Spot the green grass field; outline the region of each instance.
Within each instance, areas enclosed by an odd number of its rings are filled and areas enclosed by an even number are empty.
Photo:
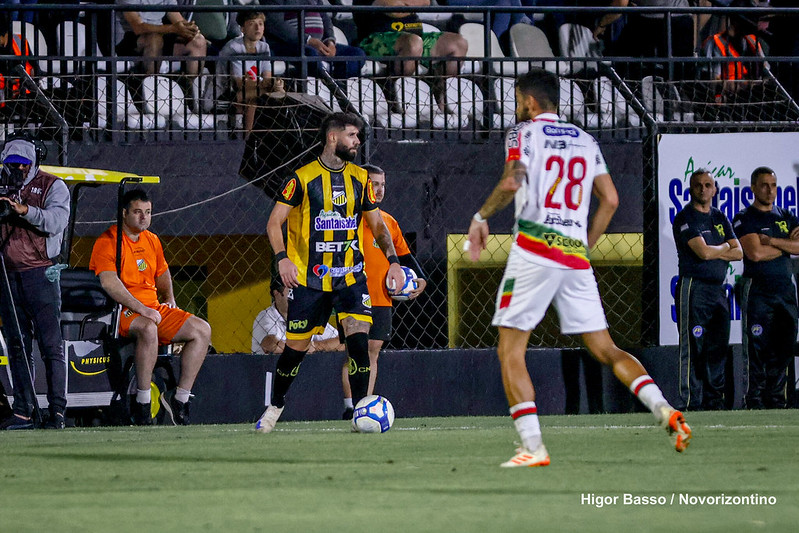
[[[513,454],[516,435],[509,417],[477,417],[398,419],[391,431],[382,435],[351,434],[347,422],[280,423],[270,435],[255,434],[250,425],[132,428],[68,429],[64,431],[4,432],[0,436],[0,503],[0,532],[47,531],[115,532],[364,531],[498,532],[557,531],[741,531],[794,532],[799,520],[799,411],[692,413],[686,418],[694,429],[694,442],[685,454],[677,454],[648,414],[559,416],[540,418],[552,462],[550,467],[502,469],[497,466]],[[737,496],[755,494],[777,499],[773,505],[680,503],[680,497]],[[624,504],[624,497],[666,497],[666,504],[644,505]],[[586,494],[618,498],[617,503],[601,507],[582,501]]]

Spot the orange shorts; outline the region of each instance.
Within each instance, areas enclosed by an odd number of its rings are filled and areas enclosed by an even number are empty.
[[[157,325],[158,337],[158,341],[160,345],[170,344],[182,326],[192,314],[180,309],[170,307],[162,304],[154,308],[161,314],[162,318],[161,322]],[[119,331],[120,335],[125,337],[129,336],[130,327],[133,320],[141,315],[123,307],[120,322]]]

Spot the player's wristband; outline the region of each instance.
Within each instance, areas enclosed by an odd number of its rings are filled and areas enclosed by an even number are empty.
[[[281,260],[289,258],[288,257],[286,251],[282,251],[275,254],[275,260],[278,264]]]
[[[400,264],[400,262],[397,256],[395,255],[391,255],[387,257],[387,258],[390,264]]]
[[[479,223],[483,223],[487,222],[487,219],[483,218],[478,211],[474,214],[473,219],[474,220]]]

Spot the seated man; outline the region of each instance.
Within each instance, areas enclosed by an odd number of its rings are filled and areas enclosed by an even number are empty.
[[[290,290],[284,286],[279,275],[274,275],[271,283],[272,305],[259,313],[253,324],[253,331],[251,351],[256,354],[274,353],[278,354],[282,353],[285,346],[286,336],[288,301]],[[339,335],[337,329],[328,323],[323,334],[312,336],[309,353],[320,351],[344,351],[344,346],[339,341]]]
[[[390,12],[370,13],[362,12],[354,13],[354,19],[358,30],[359,46],[371,57],[393,56],[419,58],[424,57],[444,57],[461,58],[466,55],[468,44],[460,34],[448,32],[423,32],[419,16],[405,8],[402,12]],[[430,5],[430,0],[354,0],[352,5],[394,6],[398,8],[417,7],[425,7]],[[392,64],[392,75],[412,76],[416,74],[416,60],[405,60]],[[457,61],[446,61],[442,74],[453,77],[459,73],[459,65]]]
[[[336,43],[331,13],[306,11],[304,21],[304,50],[306,56],[331,58],[329,72],[334,78],[343,79],[359,76],[364,63],[365,52],[357,47]],[[299,23],[299,11],[271,11],[266,14],[267,25],[266,38],[276,56],[300,56],[300,43],[298,31]],[[323,0],[262,0],[261,4],[267,6],[304,6],[323,5]],[[317,76],[317,70],[322,63],[315,61],[308,63],[308,75]],[[352,57],[352,60],[336,61],[335,57]]]
[[[236,19],[242,30],[242,36],[229,41],[220,52],[220,57],[230,58],[230,61],[220,61],[218,65],[220,77],[229,74],[235,90],[237,106],[244,116],[244,127],[247,134],[251,131],[254,123],[255,111],[255,100],[263,93],[283,90],[283,83],[281,79],[272,77],[271,64],[268,58],[270,54],[270,47],[263,39],[265,18],[263,13],[254,11],[242,11],[237,14]],[[234,58],[245,55],[251,56],[256,55],[263,56],[262,60],[247,60]]]
[[[120,56],[142,56],[146,59],[143,63],[145,74],[152,75],[159,72],[159,62],[153,59],[162,56],[188,56],[194,58],[206,57],[207,45],[206,40],[195,23],[186,21],[178,11],[163,12],[143,11],[119,11],[117,15],[117,34],[116,53]],[[119,6],[177,6],[177,0],[115,0]],[[202,61],[196,60],[186,62],[186,73],[193,78],[202,72]],[[164,23],[165,18],[170,23]]]
[[[153,371],[158,355],[158,346],[178,342],[185,342],[181,355],[181,371],[176,390],[167,391],[161,398],[161,402],[172,424],[188,425],[192,387],[209,348],[212,329],[208,323],[176,306],[171,277],[159,238],[149,230],[152,213],[152,203],[144,190],[134,189],[125,193],[122,200],[123,230],[120,275],[116,266],[117,226],[112,226],[97,239],[91,255],[90,268],[99,276],[102,287],[122,308],[119,330],[121,336],[134,338],[136,344],[134,357],[138,387],[133,415],[136,425],[152,425],[150,386]]]

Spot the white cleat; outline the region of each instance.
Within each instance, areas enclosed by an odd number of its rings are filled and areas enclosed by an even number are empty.
[[[505,468],[518,467],[531,467],[546,466],[550,464],[550,458],[544,445],[542,443],[533,453],[522,447],[516,449],[516,455],[506,462],[502,463],[500,466]]]
[[[274,428],[278,420],[282,413],[284,408],[280,408],[270,405],[262,415],[256,424],[255,429],[257,432],[264,433],[270,433]]]

